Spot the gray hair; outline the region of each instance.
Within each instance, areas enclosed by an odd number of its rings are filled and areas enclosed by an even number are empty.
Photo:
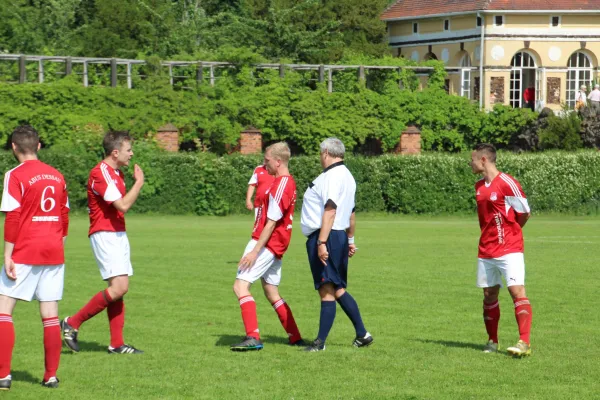
[[[328,138],[323,141],[320,145],[320,152],[322,153],[326,151],[330,156],[338,158],[344,158],[345,151],[345,147],[343,143],[340,139],[336,138]]]

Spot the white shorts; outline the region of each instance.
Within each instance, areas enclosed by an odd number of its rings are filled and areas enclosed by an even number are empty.
[[[253,283],[259,279],[263,279],[269,284],[277,286],[280,284],[281,278],[281,274],[282,260],[277,258],[267,249],[263,248],[260,252],[256,261],[250,270],[242,271],[238,270],[236,279],[238,279]],[[257,242],[256,240],[250,240],[244,252],[244,256],[254,249]]]
[[[478,258],[477,286],[481,288],[492,287],[499,285],[503,288],[502,276],[508,287],[512,286],[525,284],[525,270],[524,257],[523,253],[511,253],[498,258]]]
[[[28,301],[35,299],[43,302],[58,301],[62,299],[64,283],[64,265],[35,266],[24,264],[16,264],[16,270],[17,280],[8,279],[3,265],[0,275],[0,294],[13,298]]]
[[[103,280],[107,280],[112,277],[124,275],[133,276],[133,271],[130,259],[130,247],[126,232],[119,232],[101,231],[95,233],[90,236],[90,240],[93,252]]]

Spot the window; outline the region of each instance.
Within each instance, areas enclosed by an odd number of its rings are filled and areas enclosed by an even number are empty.
[[[496,15],[498,16],[495,16],[494,21],[495,26],[500,27],[502,27],[504,24],[504,16],[500,15]]]
[[[445,19],[444,22],[444,31],[449,31],[450,29],[450,21],[449,19]]]
[[[482,18],[478,16],[477,19],[476,25],[477,27],[481,27],[482,25]]]
[[[567,91],[566,95],[567,105],[571,108],[575,108],[575,99],[576,93],[580,90],[580,86],[584,85],[588,86],[588,91],[591,86],[593,73],[592,64],[589,57],[585,53],[578,51],[571,55],[568,62],[567,83]]]
[[[418,34],[419,23],[415,22],[413,24],[413,34]]]
[[[461,96],[466,98],[471,99],[471,71],[472,73],[471,64],[471,60],[468,54],[465,54],[461,61],[460,66],[462,67],[461,72]]]
[[[551,19],[551,26],[554,27],[559,27],[561,22],[561,17],[559,16],[552,16]]]
[[[536,101],[539,97],[540,81],[539,83],[540,76],[535,58],[531,54],[526,51],[518,51],[513,57],[511,63],[510,88],[510,105],[514,108],[520,108],[527,105],[524,101],[524,94],[526,89],[534,88],[536,97]]]

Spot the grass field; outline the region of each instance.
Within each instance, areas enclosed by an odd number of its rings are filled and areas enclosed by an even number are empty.
[[[349,289],[360,305],[365,323],[376,342],[367,349],[353,349],[354,328],[340,308],[324,353],[305,353],[286,345],[287,338],[275,314],[257,286],[254,291],[265,348],[260,352],[232,353],[228,346],[244,336],[239,307],[231,289],[238,261],[247,242],[252,223],[250,216],[214,218],[151,216],[128,216],[128,228],[135,272],[126,301],[125,341],[147,351],[141,356],[119,356],[106,354],[109,336],[105,312],[83,325],[80,334],[82,353],[63,352],[59,374],[62,386],[54,392],[38,386],[43,373],[42,327],[36,304],[18,303],[14,316],[17,338],[13,360],[13,389],[0,398],[13,399],[55,398],[90,399],[114,398],[137,399],[205,398],[212,399],[580,399],[600,398],[600,328],[598,306],[598,260],[600,252],[600,218],[533,216],[525,230],[528,295],[533,304],[532,358],[514,360],[503,351],[519,339],[512,304],[506,289],[501,293],[500,354],[482,354],[481,348],[487,338],[482,319],[481,292],[475,286],[476,248],[479,231],[476,217],[415,217],[358,215],[357,223],[357,256],[350,262]],[[303,336],[312,341],[318,330],[319,301],[313,287],[304,249],[304,240],[296,223],[294,238],[285,259],[281,292],[293,310]],[[61,317],[72,314],[103,287],[86,235],[87,217],[74,217],[67,247],[67,268],[64,299],[60,304]]]

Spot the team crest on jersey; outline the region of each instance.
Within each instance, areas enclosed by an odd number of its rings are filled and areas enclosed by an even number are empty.
[[[497,194],[496,192],[492,192],[490,196],[490,200],[492,201],[496,201],[497,199]]]
[[[480,196],[480,191],[477,191],[476,196]]]

